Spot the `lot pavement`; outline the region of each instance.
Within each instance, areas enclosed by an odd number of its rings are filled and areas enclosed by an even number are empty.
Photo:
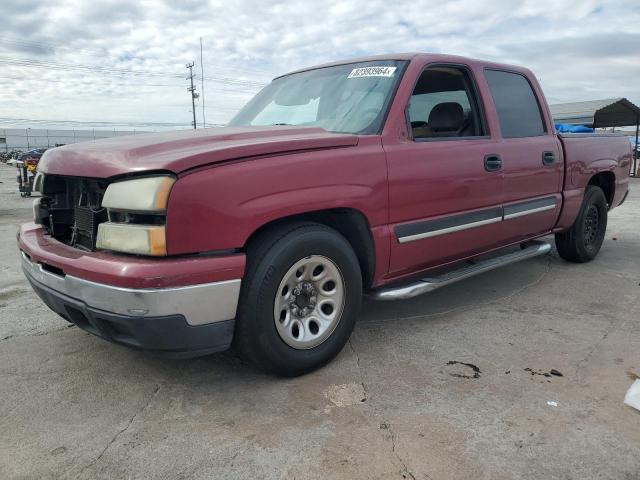
[[[387,303],[367,301],[351,341],[335,361],[320,371],[301,378],[281,380],[255,372],[229,352],[195,360],[169,361],[108,343],[71,326],[44,307],[21,275],[15,241],[16,227],[31,217],[31,201],[15,194],[14,169],[0,163],[0,321],[0,478],[41,478],[348,479],[636,479],[640,478],[640,412],[622,404],[625,392],[640,371],[640,182],[634,180],[627,204],[612,212],[605,244],[596,261],[583,265],[566,264],[556,253],[497,270],[410,301]],[[546,376],[553,368],[563,375]]]

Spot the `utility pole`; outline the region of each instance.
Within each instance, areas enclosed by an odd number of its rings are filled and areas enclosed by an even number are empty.
[[[195,90],[194,83],[193,81],[194,77],[193,72],[194,62],[190,62],[192,63],[186,64],[186,68],[188,68],[190,73],[188,77],[185,78],[190,81],[190,85],[187,89],[191,94],[192,105],[193,121],[193,128],[196,129],[197,127],[196,121],[195,100],[199,95]]]

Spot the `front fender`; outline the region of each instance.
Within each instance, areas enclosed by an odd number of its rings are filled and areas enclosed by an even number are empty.
[[[385,157],[378,140],[351,148],[307,152],[233,163],[192,172],[179,178],[172,189],[167,210],[167,252],[172,255],[242,248],[252,233],[269,222],[296,214],[336,208],[351,208],[362,212],[372,228],[388,222],[386,170]]]

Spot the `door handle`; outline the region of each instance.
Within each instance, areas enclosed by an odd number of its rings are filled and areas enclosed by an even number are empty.
[[[485,156],[484,161],[484,167],[486,171],[491,172],[500,170],[502,167],[502,163],[501,159],[498,155],[494,154],[490,154]]]
[[[551,165],[556,162],[555,161],[555,156],[554,152],[546,151],[542,153],[542,161],[543,165],[547,166]]]

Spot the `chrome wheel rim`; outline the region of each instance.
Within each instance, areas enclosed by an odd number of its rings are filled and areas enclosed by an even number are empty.
[[[340,321],[344,309],[345,285],[341,271],[333,261],[321,255],[311,255],[296,262],[284,275],[277,290],[274,303],[274,320],[277,331],[283,341],[288,345],[296,349],[308,349],[318,346],[330,336]]]

